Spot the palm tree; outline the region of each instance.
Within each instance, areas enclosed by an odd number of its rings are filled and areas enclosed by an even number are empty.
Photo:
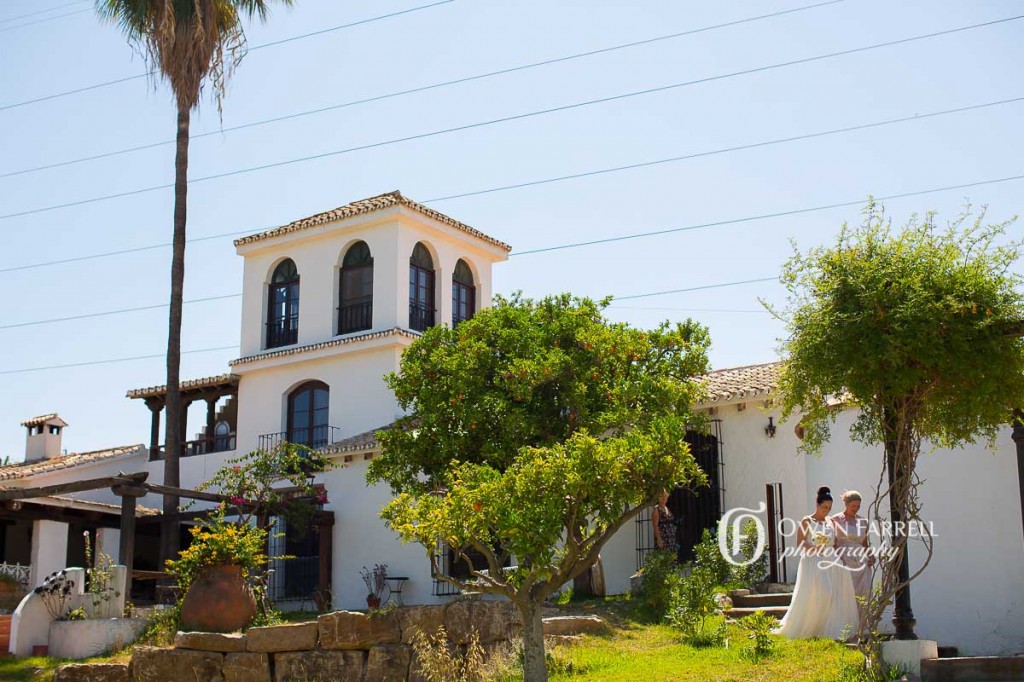
[[[170,307],[167,353],[166,425],[164,485],[176,487],[180,484],[179,460],[183,446],[183,408],[179,383],[182,306],[186,232],[187,181],[190,115],[199,103],[204,84],[211,83],[219,112],[226,82],[246,51],[242,19],[267,19],[270,0],[96,0],[96,8],[101,17],[119,25],[129,41],[145,58],[152,74],[167,81],[174,95],[177,108],[177,123]],[[169,520],[161,527],[161,552],[163,559],[175,558],[179,550],[178,523]],[[169,515],[176,513],[179,500],[174,496],[163,496],[163,512]],[[277,0],[285,5],[291,5],[293,0]]]

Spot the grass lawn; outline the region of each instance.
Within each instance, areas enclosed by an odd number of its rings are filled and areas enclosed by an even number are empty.
[[[776,638],[776,654],[758,663],[747,661],[741,653],[748,644],[745,631],[730,624],[728,646],[724,648],[697,648],[681,643],[678,632],[669,626],[640,624],[628,618],[628,603],[619,601],[572,603],[564,609],[569,613],[595,613],[615,626],[613,634],[607,637],[587,636],[579,643],[550,648],[549,669],[552,680],[593,680],[597,682],[670,681],[675,682],[722,681],[751,682],[784,680],[788,682],[820,682],[837,679],[842,661],[854,663],[861,659],[858,653],[830,640],[791,640]]]
[[[83,661],[73,661],[44,657],[34,657],[22,658],[6,657],[0,659],[0,682],[50,682],[57,668],[66,663],[74,663]],[[111,656],[89,659],[90,662],[127,662],[130,658],[130,652],[122,652]]]

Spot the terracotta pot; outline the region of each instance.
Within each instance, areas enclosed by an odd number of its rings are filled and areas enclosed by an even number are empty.
[[[366,598],[368,608],[375,609],[379,608],[380,604],[380,598],[369,594]]]
[[[232,632],[246,627],[251,623],[256,613],[256,601],[251,589],[243,575],[241,567],[233,565],[210,567],[192,584],[181,603],[180,621],[184,630],[216,632]]]

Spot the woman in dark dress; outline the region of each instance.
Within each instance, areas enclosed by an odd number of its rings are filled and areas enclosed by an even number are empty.
[[[652,514],[652,526],[654,530],[655,545],[657,549],[676,550],[676,525],[674,516],[667,506],[669,496],[668,492],[663,490],[660,495],[658,504],[654,508]]]

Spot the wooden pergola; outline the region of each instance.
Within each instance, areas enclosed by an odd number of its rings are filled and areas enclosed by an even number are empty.
[[[188,499],[218,503],[230,503],[229,499],[225,496],[209,492],[185,489],[146,482],[149,472],[138,472],[37,487],[25,488],[0,488],[0,502],[7,506],[16,501],[24,501],[70,493],[110,488],[121,500],[120,526],[110,523],[96,523],[104,526],[120,528],[119,554],[120,563],[125,566],[127,575],[126,594],[131,595],[133,581],[136,526],[139,521],[136,517],[137,500],[150,493]],[[332,546],[332,534],[323,531],[320,535],[320,588],[327,586],[331,572]],[[334,512],[319,510],[314,521],[319,528],[334,526]],[[174,521],[181,521],[202,518],[210,514],[209,509],[174,514]],[[142,519],[143,522],[158,523],[167,519],[167,515],[159,514]],[[37,518],[52,518],[45,511]],[[238,510],[238,506],[232,505],[231,509]]]

